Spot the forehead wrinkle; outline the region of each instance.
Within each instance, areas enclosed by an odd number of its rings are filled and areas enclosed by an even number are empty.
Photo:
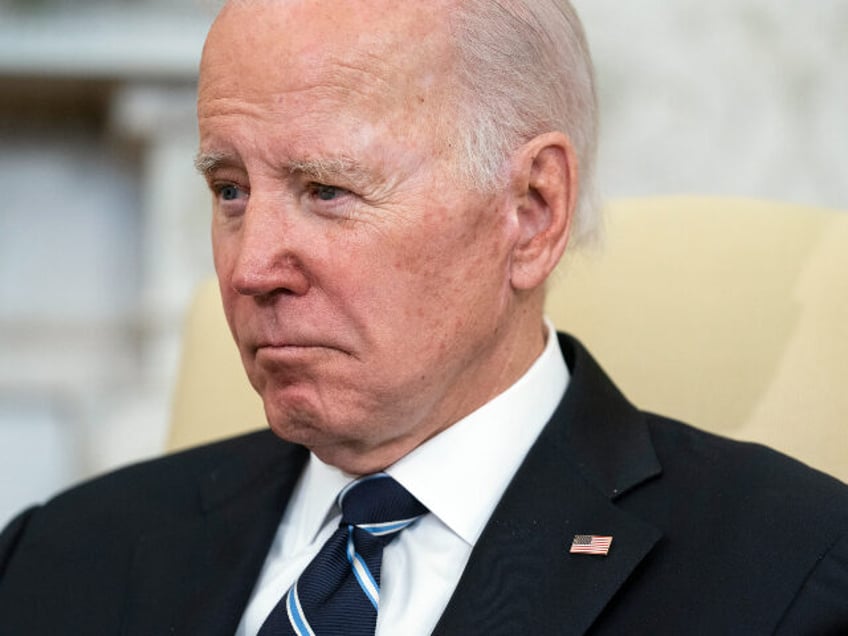
[[[316,106],[320,107],[322,99],[329,100],[327,106],[334,108],[349,104],[367,105],[371,110],[378,104],[391,111],[395,111],[408,96],[416,74],[396,64],[393,60],[362,52],[358,52],[345,58],[330,54],[326,58],[313,60],[304,68],[298,69],[298,75],[292,72],[288,76],[289,85],[274,95],[267,95],[266,99],[276,106],[288,98],[296,100],[306,99],[317,102]],[[267,82],[263,79],[261,83],[262,90],[267,91]]]

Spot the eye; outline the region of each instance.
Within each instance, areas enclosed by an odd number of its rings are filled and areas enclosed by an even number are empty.
[[[222,186],[219,191],[219,195],[223,201],[232,201],[238,199],[240,194],[239,188],[231,184]]]
[[[317,183],[311,183],[309,186],[309,193],[315,198],[321,201],[333,201],[343,196],[349,192],[342,188],[334,186]]]
[[[242,187],[232,182],[222,180],[210,182],[210,188],[212,191],[214,200],[213,205],[214,209],[225,218],[233,218],[241,216],[246,208],[249,197],[249,188]]]
[[[231,183],[222,183],[211,186],[216,196],[225,202],[229,202],[236,201],[244,197],[246,193],[243,189],[236,185]]]
[[[353,216],[358,206],[359,196],[346,188],[318,182],[308,182],[303,185],[301,203],[304,209],[320,216],[336,219],[348,219]]]

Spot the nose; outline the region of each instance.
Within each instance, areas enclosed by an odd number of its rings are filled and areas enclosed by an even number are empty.
[[[259,297],[282,294],[303,295],[309,290],[310,284],[302,259],[303,245],[298,234],[295,220],[283,204],[277,201],[263,201],[262,197],[254,194],[245,210],[237,240],[237,246],[232,267],[231,284],[234,290],[242,295]]]

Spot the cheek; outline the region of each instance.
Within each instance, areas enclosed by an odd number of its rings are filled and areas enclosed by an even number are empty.
[[[437,290],[440,295],[448,294],[456,298],[478,289],[488,278],[497,279],[504,270],[505,254],[505,232],[495,220],[496,211],[458,207],[433,213],[427,231],[422,231],[418,235],[409,237],[405,248],[401,250],[396,261],[396,269],[413,277],[420,277],[424,283]],[[457,218],[458,210],[464,210],[469,219]]]
[[[238,344],[236,317],[236,307],[239,296],[233,288],[231,280],[233,265],[233,253],[229,243],[222,238],[213,226],[212,235],[212,242],[213,262],[218,281],[218,285],[224,312],[231,333]]]
[[[218,278],[222,283],[229,278],[229,274],[231,270],[231,265],[232,259],[229,258],[231,251],[228,247],[230,242],[220,226],[213,219],[211,230],[211,241],[213,261],[214,267]]]
[[[475,223],[451,222],[450,212],[443,211],[431,215],[432,222],[428,226],[429,231],[421,231],[410,237],[394,252],[390,271],[385,274],[393,279],[388,285],[393,289],[395,300],[403,310],[402,320],[408,321],[408,326],[404,331],[408,337],[415,337],[414,329],[418,329],[423,337],[429,338],[432,345],[441,346],[440,340],[449,341],[453,335],[479,322],[481,312],[497,311],[491,303],[499,303],[503,292],[508,286],[504,232],[481,211]]]

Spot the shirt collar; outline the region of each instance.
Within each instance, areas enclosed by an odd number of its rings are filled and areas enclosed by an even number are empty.
[[[523,375],[500,395],[415,449],[385,471],[394,478],[421,501],[429,510],[470,546],[474,545],[512,478],[535,440],[561,401],[569,380],[569,372],[559,347],[554,326],[546,319],[547,341],[543,352]]]

